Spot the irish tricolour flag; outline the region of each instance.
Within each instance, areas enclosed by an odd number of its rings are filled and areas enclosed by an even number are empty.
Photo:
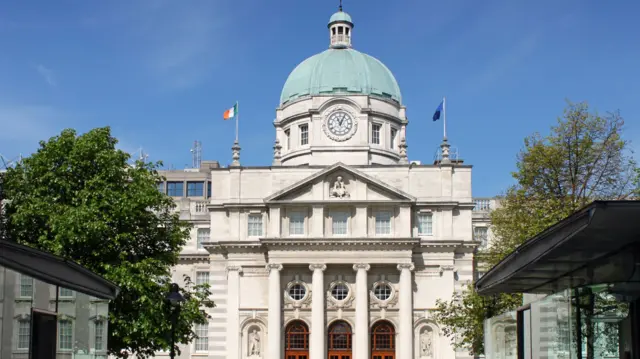
[[[238,113],[237,108],[237,102],[233,107],[225,111],[223,116],[224,120],[226,120],[234,118],[237,114]]]

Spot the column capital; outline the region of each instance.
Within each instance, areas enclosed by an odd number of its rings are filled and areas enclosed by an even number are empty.
[[[274,263],[270,263],[265,266],[267,270],[272,271],[270,270],[274,270],[281,271],[283,268],[282,264]]]
[[[407,270],[412,271],[416,268],[415,267],[413,263],[402,263],[397,265],[397,269],[400,271]]]
[[[366,271],[369,271],[370,269],[370,264],[364,263],[358,263],[353,265],[353,269],[354,271],[358,271],[358,270],[362,269]]]
[[[227,274],[228,272],[237,271],[238,273],[242,273],[242,267],[237,265],[230,265],[226,267]]]
[[[326,264],[319,263],[309,264],[309,269],[312,271],[318,270],[322,271],[326,270],[327,267]]]

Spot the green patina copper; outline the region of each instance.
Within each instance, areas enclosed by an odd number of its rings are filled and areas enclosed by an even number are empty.
[[[389,69],[378,59],[350,48],[342,49],[329,49],[306,59],[291,72],[282,90],[280,102],[282,104],[306,96],[328,94],[364,94],[393,100],[401,104],[401,93],[397,81]]]
[[[353,25],[353,23],[351,17],[348,13],[342,11],[338,11],[332,15],[329,21],[329,25],[330,25],[335,22],[347,22]]]

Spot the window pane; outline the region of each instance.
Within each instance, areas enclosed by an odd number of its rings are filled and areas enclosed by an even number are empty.
[[[250,214],[248,217],[248,236],[262,236],[262,230],[263,226],[262,221],[262,214]]]
[[[308,135],[309,135],[308,130],[308,125],[304,124],[306,125],[300,125],[300,135],[301,145],[307,145],[308,143],[309,138]]]
[[[200,271],[196,273],[196,285],[201,285],[210,283],[209,282],[209,272],[205,271]]]
[[[198,228],[197,231],[197,248],[203,248],[203,244],[204,242],[208,242],[210,239],[210,229],[208,228]]]
[[[290,129],[289,131],[288,129],[284,131],[285,135],[286,149],[289,150],[291,149],[290,142]]]
[[[291,213],[289,216],[289,231],[290,235],[304,235],[305,231],[304,230],[304,215],[301,213]]]
[[[30,277],[25,275],[21,275],[20,278],[20,296],[23,297],[32,297],[33,295],[33,278]]]
[[[488,234],[488,228],[486,227],[474,227],[474,241],[478,241],[481,242],[480,246],[482,247],[486,246],[487,242]]]
[[[393,149],[395,148],[395,143],[397,132],[397,130],[395,129],[391,129],[390,144],[390,148]]]
[[[348,235],[348,221],[349,215],[345,212],[335,212],[331,214],[332,224],[332,235]]]
[[[208,181],[207,184],[207,198],[211,198],[212,191],[211,186],[212,188],[212,183]]]
[[[18,344],[17,349],[29,349],[30,329],[30,322],[27,320],[20,320],[19,322],[18,333]]]
[[[187,185],[187,196],[190,197],[199,197],[204,196],[204,182],[188,182]]]
[[[104,350],[104,324],[106,324],[102,321],[96,321],[95,324],[95,339],[94,348],[97,350]]]
[[[167,193],[169,196],[178,197],[182,197],[184,194],[184,183],[182,182],[167,182]]]
[[[196,334],[195,349],[197,351],[208,351],[208,323],[204,323],[206,324],[197,324],[195,330]]]
[[[69,350],[73,349],[73,338],[72,325],[71,321],[66,320],[62,321],[59,321],[59,349]]]
[[[432,214],[428,213],[419,213],[417,219],[418,217],[418,233],[421,235],[432,235],[432,230],[433,226],[432,219]]]
[[[381,126],[377,124],[373,124],[372,126],[371,141],[374,144],[380,144],[380,132]]]
[[[65,288],[60,288],[59,292],[59,296],[62,297],[73,297],[73,291],[69,289]]]
[[[391,213],[386,211],[385,211],[375,213],[375,234],[379,235],[390,234],[391,232]]]

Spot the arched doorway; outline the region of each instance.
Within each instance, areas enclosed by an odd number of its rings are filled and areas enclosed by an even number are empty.
[[[352,355],[352,333],[351,326],[347,323],[343,321],[337,321],[330,326],[328,332],[328,359],[351,359]]]
[[[395,330],[392,324],[387,321],[380,321],[375,323],[371,332],[371,355],[372,359],[395,359]]]
[[[309,359],[309,332],[308,327],[303,321],[293,321],[286,327],[285,334],[285,359]]]

